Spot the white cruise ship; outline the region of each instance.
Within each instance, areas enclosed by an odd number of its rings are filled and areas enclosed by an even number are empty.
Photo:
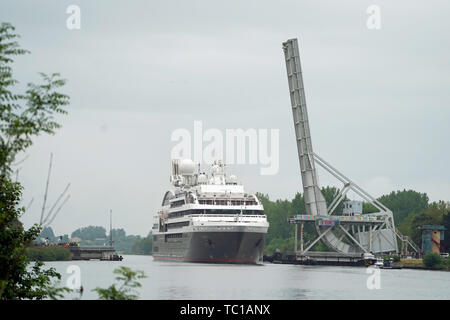
[[[171,177],[172,189],[166,192],[163,198],[161,208],[155,217],[152,230],[153,242],[153,256],[155,260],[166,260],[211,263],[228,263],[257,264],[262,262],[265,238],[269,225],[263,206],[255,195],[245,193],[243,185],[238,183],[235,175],[226,176],[224,163],[218,161],[214,162],[209,175],[195,171],[195,164],[191,159],[184,160],[172,160],[172,173]]]

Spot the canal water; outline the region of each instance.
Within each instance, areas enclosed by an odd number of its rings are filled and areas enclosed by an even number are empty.
[[[46,266],[54,267],[62,275],[61,286],[74,280],[74,270],[78,271],[84,291],[81,299],[97,299],[97,293],[92,291],[96,287],[105,288],[116,282],[113,270],[123,265],[135,270],[142,270],[148,278],[139,280],[143,287],[137,289],[140,299],[184,300],[194,299],[247,300],[260,299],[264,300],[337,299],[450,299],[450,272],[414,270],[407,269],[397,270],[379,270],[379,274],[369,273],[366,267],[307,266],[274,264],[254,265],[206,264],[174,262],[155,262],[151,256],[141,256],[125,255],[123,261],[79,261],[47,262]],[[65,298],[72,299],[80,295],[77,294],[68,294]]]

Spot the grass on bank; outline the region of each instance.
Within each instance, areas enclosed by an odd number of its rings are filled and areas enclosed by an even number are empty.
[[[66,261],[71,260],[71,253],[69,249],[64,247],[58,246],[38,246],[34,247],[28,247],[26,250],[26,254],[29,260],[34,261]]]
[[[402,266],[406,268],[425,269],[432,269],[437,270],[450,271],[450,258],[441,258],[439,254],[433,253],[428,253],[421,259],[401,259],[397,264]]]

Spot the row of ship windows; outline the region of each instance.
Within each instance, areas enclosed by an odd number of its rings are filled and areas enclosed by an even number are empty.
[[[185,200],[183,199],[181,200],[175,201],[170,203],[170,207],[173,208],[173,207],[177,207],[181,206],[185,204]]]
[[[166,234],[165,236],[165,240],[175,238],[182,238],[183,234],[181,233],[176,233],[172,234]]]
[[[170,223],[164,223],[164,220],[160,220],[159,229],[160,232],[166,232],[171,229],[174,229],[183,227],[188,226],[190,225],[190,221],[186,221]],[[155,226],[159,226],[158,225],[154,225],[154,227],[156,230]]]
[[[172,234],[167,234],[163,236],[153,236],[153,240],[155,243],[158,239],[158,237],[159,237],[161,241],[164,236],[164,242],[166,242],[170,239],[179,239],[183,237],[183,234],[181,233],[176,233]],[[157,248],[156,246],[155,248]]]
[[[188,221],[185,221],[181,222],[171,223],[167,224],[167,228],[170,229],[178,228],[186,226],[189,226],[190,222]]]
[[[239,210],[225,209],[227,210],[221,209],[194,209],[192,210],[188,210],[169,213],[168,216],[169,220],[171,218],[182,217],[186,215],[190,215],[194,214],[199,215],[205,214],[222,215],[238,215],[242,213],[244,215],[264,215],[264,211],[262,210]]]
[[[236,200],[198,200],[199,204],[218,205],[257,205],[256,201],[252,201]]]

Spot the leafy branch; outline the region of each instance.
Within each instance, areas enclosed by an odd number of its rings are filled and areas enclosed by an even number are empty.
[[[12,67],[13,57],[29,53],[29,51],[21,48],[16,40],[20,37],[15,33],[15,29],[10,23],[0,23],[0,30],[0,299],[32,299],[59,298],[67,288],[56,288],[50,279],[62,277],[53,268],[42,270],[42,263],[37,262],[29,271],[29,261],[25,255],[25,250],[29,245],[41,232],[41,226],[36,224],[26,231],[19,219],[26,209],[19,206],[22,195],[22,185],[11,180],[12,167],[18,154],[31,146],[33,137],[38,136],[43,133],[52,134],[61,126],[55,121],[55,115],[68,113],[63,107],[69,104],[69,97],[57,91],[66,83],[57,72],[49,75],[41,73],[43,84],[28,83],[26,92],[22,94],[15,93],[14,89],[18,81],[13,78]],[[50,217],[53,207],[46,217],[50,223],[59,209]]]
[[[145,274],[141,271],[134,271],[127,267],[123,266],[119,268],[114,270],[114,273],[119,275],[116,278],[117,281],[122,281],[122,284],[118,289],[115,284],[105,289],[99,288],[98,287],[93,290],[97,292],[100,300],[134,300],[138,298],[137,291],[133,289],[141,287],[141,284],[136,280],[146,278]]]

